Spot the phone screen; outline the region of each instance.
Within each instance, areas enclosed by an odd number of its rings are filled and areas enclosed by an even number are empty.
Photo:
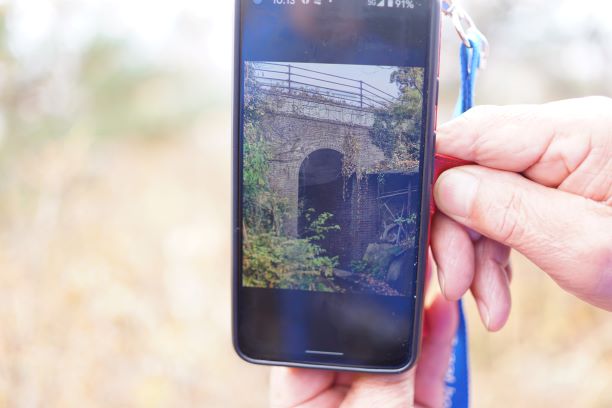
[[[239,5],[237,43],[235,170],[236,195],[235,222],[235,344],[239,353],[250,361],[281,364],[308,365],[369,370],[399,370],[413,363],[417,348],[426,257],[429,190],[437,68],[438,10],[437,0],[241,0]]]

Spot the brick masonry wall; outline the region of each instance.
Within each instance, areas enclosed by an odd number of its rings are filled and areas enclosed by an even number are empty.
[[[353,180],[353,193],[351,197],[352,207],[352,217],[349,232],[345,238],[351,242],[350,251],[350,258],[354,260],[362,259],[369,244],[377,241],[378,237],[378,232],[381,225],[379,206],[377,198],[378,194],[378,181],[376,175],[371,175],[359,181]],[[359,184],[357,193],[357,182]]]
[[[287,222],[287,233],[296,237],[298,226],[299,174],[301,165],[308,156],[319,149],[332,149],[345,156],[346,137],[352,138],[353,145],[357,147],[356,164],[359,168],[365,168],[379,163],[385,159],[382,151],[371,143],[368,128],[335,122],[316,120],[295,115],[268,113],[263,121],[264,134],[272,148],[272,157],[270,165],[270,181],[273,188],[281,197],[285,197],[290,210]]]
[[[357,168],[366,168],[384,161],[384,153],[370,142],[369,128],[329,121],[324,121],[282,113],[268,113],[263,121],[264,133],[272,149],[272,158],[270,164],[270,183],[278,195],[286,198],[290,214],[285,224],[287,234],[297,236],[298,232],[299,177],[302,164],[309,155],[321,149],[332,149],[345,156],[346,138],[351,138]],[[379,225],[378,212],[376,198],[377,192],[376,177],[370,176],[360,182],[359,193],[350,195],[350,211],[338,215],[337,221],[343,227],[335,241],[344,243],[339,248],[342,266],[347,266],[351,259],[361,259],[369,242],[375,241]],[[353,192],[357,191],[354,176],[351,180]]]

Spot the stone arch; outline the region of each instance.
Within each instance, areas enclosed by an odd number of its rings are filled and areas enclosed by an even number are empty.
[[[270,144],[274,159],[270,163],[270,182],[273,189],[278,195],[286,200],[288,208],[284,229],[289,236],[298,236],[299,177],[301,165],[305,159],[317,151],[325,149],[333,150],[343,155],[348,153],[344,151],[347,137],[351,137],[359,147],[358,154],[354,157],[356,166],[363,169],[376,165],[385,159],[382,151],[371,143],[368,127],[322,121],[282,114],[272,114],[266,116],[262,126],[267,139]]]

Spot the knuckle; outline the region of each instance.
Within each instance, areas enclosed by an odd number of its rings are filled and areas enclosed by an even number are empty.
[[[572,265],[563,278],[562,285],[583,299],[598,306],[612,310],[612,271],[612,236],[607,232],[612,230],[612,212],[606,212],[599,214],[591,209],[593,217],[587,218],[586,227],[579,235],[582,239],[575,241],[572,245],[568,245],[569,256],[566,257],[568,265]],[[599,205],[593,208],[600,209]],[[577,269],[581,273],[576,273]]]
[[[479,150],[480,150],[491,128],[498,122],[498,118],[503,115],[501,108],[493,105],[483,105],[474,107],[460,116],[461,126],[467,133],[472,135],[472,142],[470,148],[471,154],[476,157],[480,154]]]
[[[496,213],[489,216],[495,221],[492,223],[494,231],[500,242],[504,243],[511,246],[515,246],[523,241],[525,234],[525,211],[522,193],[517,189],[511,189],[504,195],[504,199],[500,200],[498,204],[490,209]]]

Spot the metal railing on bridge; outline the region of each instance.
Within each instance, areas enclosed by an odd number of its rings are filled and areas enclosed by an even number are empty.
[[[331,103],[343,106],[368,110],[378,110],[387,108],[397,101],[396,97],[363,81],[313,70],[289,64],[259,62],[253,64],[253,71],[247,74],[254,79],[261,90],[294,98],[313,99],[318,99],[323,103]]]

